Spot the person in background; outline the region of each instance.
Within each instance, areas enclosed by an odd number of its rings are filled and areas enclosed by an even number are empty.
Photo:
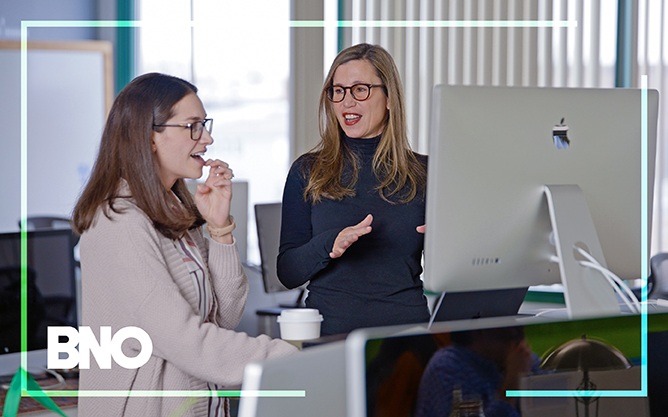
[[[335,59],[325,80],[319,106],[320,142],[313,150],[301,156],[293,163],[286,180],[282,202],[282,223],[277,269],[279,279],[289,289],[308,283],[307,307],[319,309],[323,316],[322,335],[345,333],[361,327],[427,322],[429,313],[421,282],[427,164],[427,158],[412,151],[407,136],[403,93],[399,75],[391,55],[378,45],[360,44],[341,51]]]
[[[137,77],[123,89],[115,100],[106,123],[93,172],[73,211],[73,230],[81,234],[80,249],[82,276],[82,324],[89,327],[100,341],[100,326],[111,326],[112,334],[125,327],[135,326],[148,333],[153,345],[152,356],[138,369],[125,369],[112,361],[111,369],[103,369],[93,360],[89,370],[81,370],[80,389],[85,391],[108,390],[189,391],[216,390],[241,384],[245,363],[293,353],[297,349],[286,342],[263,336],[255,338],[233,331],[243,312],[248,291],[248,284],[233,236],[234,219],[229,215],[233,172],[225,162],[203,158],[212,141],[212,119],[208,119],[195,86],[184,80],[155,72]],[[152,396],[86,397],[79,398],[79,414],[87,416],[152,416],[179,415],[190,416],[229,415],[229,406],[226,398]],[[201,177],[204,167],[210,167],[205,183],[198,185],[193,199],[182,179]],[[122,346],[127,357],[136,357],[142,347],[136,339],[127,339]],[[203,237],[202,228],[205,222],[212,239]]]
[[[525,338],[523,327],[509,327],[456,332],[450,334],[452,344],[436,352],[430,360],[420,382],[415,417],[449,416],[453,406],[453,392],[458,389],[464,398],[474,396],[481,400],[485,417],[519,417],[518,398],[505,396],[506,390],[518,390],[520,378],[531,373],[536,374],[545,373],[539,369],[539,358],[533,354]]]

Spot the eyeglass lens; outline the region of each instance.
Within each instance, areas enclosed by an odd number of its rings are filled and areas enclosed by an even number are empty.
[[[204,120],[195,122],[191,124],[191,138],[194,140],[198,140],[201,138],[204,128],[206,128],[209,135],[212,131],[212,125],[213,119],[206,119]]]
[[[352,95],[355,100],[359,101],[363,101],[369,98],[370,92],[369,86],[362,84],[357,84],[350,87],[334,86],[327,89],[328,98],[334,102],[341,102],[345,97],[347,90],[350,90]]]

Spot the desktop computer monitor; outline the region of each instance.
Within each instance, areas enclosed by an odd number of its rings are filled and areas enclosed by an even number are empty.
[[[600,390],[617,390],[640,391],[640,366],[646,360],[648,375],[646,386],[648,394],[636,398],[622,397],[600,397],[600,416],[647,416],[647,409],[651,410],[650,416],[668,416],[668,403],[664,395],[668,382],[668,360],[664,359],[668,339],[668,315],[665,311],[648,314],[647,351],[641,350],[641,318],[635,315],[569,320],[540,317],[497,317],[436,323],[430,330],[414,325],[358,329],[350,333],[346,340],[345,365],[346,381],[345,385],[347,409],[345,414],[330,414],[352,417],[399,416],[416,415],[421,390],[432,393],[439,390],[430,389],[428,379],[422,378],[436,352],[449,346],[455,341],[452,333],[522,327],[528,345],[535,354],[544,359],[557,347],[570,340],[580,339],[584,333],[590,339],[601,341],[620,350],[635,366],[626,370],[591,371],[590,376]],[[520,401],[523,416],[575,416],[575,397],[522,397]],[[583,377],[582,371],[569,372],[552,372],[548,375],[523,378],[523,390],[576,390]],[[477,381],[488,371],[481,371],[469,377]],[[426,400],[443,401],[441,396],[425,397]]]
[[[78,322],[77,309],[76,262],[73,251],[78,239],[69,228],[58,230],[36,231],[27,232],[27,327],[27,361],[28,371],[46,367],[47,326],[69,326],[76,327]],[[0,234],[0,376],[12,375],[20,365],[21,351],[21,232]]]
[[[644,235],[649,245],[649,226],[645,236],[642,232],[642,216],[651,224],[658,103],[656,90],[458,86],[435,86],[431,116],[426,218],[424,287],[429,291],[452,293],[523,288],[543,284],[563,283],[569,315],[581,317],[619,313],[617,298],[600,273],[580,266],[573,244],[583,247],[622,279],[636,279],[645,275],[641,268],[641,241]],[[643,123],[646,128],[646,151],[641,147]],[[643,185],[647,187],[646,202],[641,192]],[[641,115],[643,108],[647,109],[645,121]]]
[[[346,417],[345,345],[343,341],[336,341],[330,343],[309,347],[298,354],[250,363],[245,366],[238,416],[243,417],[284,416],[302,416],[323,415],[335,417]]]

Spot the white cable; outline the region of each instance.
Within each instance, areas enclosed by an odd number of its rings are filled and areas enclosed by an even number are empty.
[[[592,256],[581,248],[574,246],[580,254],[592,262],[580,261],[581,265],[595,269],[602,273],[608,282],[619,295],[622,300],[628,305],[632,312],[639,312],[640,308],[640,304],[635,296],[625,283],[611,271],[603,266]],[[620,292],[620,288],[628,294],[630,298],[626,298],[624,294]],[[635,309],[629,305],[630,301],[634,303]],[[617,285],[613,284],[617,282]]]
[[[619,295],[620,297],[634,313],[640,313],[640,303],[635,295],[629,288],[618,276],[608,269],[602,266],[596,259],[583,249],[575,245],[574,248],[584,257],[591,262],[584,261],[580,261],[580,265],[594,269],[600,272]],[[624,293],[625,291],[628,296],[628,298]]]
[[[598,270],[604,275],[610,284],[615,290],[619,295],[622,300],[628,305],[632,312],[639,313],[640,311],[640,304],[636,297],[630,290],[626,284],[615,275],[604,267],[595,264],[591,265],[584,261],[580,263],[584,266],[588,266]],[[628,294],[628,297],[624,295],[623,291]],[[630,304],[633,303],[633,306]]]
[[[640,312],[640,303],[636,296],[630,289],[627,284],[611,271],[604,267],[589,254],[585,251],[578,248],[581,254],[589,259],[600,268],[602,268],[601,272],[607,274],[611,278],[618,284],[620,288],[628,294],[629,298],[634,304],[638,313]],[[619,295],[623,298],[622,294]]]
[[[633,301],[628,298],[616,283],[615,277],[611,276],[610,271],[601,266],[591,262],[584,261],[580,261],[580,265],[591,268],[600,272],[608,282],[611,287],[615,290],[622,300],[629,308],[633,313],[639,313],[639,304],[637,304],[637,299]],[[632,296],[635,298],[635,295]]]
[[[647,300],[644,304],[645,304],[649,307],[651,306],[654,310],[655,311],[659,311],[659,307],[662,306],[661,300],[657,299],[650,299],[652,300]],[[643,304],[642,302],[640,303]]]
[[[546,309],[539,312],[533,315],[533,317],[539,317],[544,315],[550,313],[557,311],[562,311],[567,309],[564,308],[554,308],[550,309]],[[657,302],[659,300],[648,300],[644,303],[651,307],[656,311],[658,311],[659,306]]]
[[[578,252],[590,261],[607,272],[604,272],[615,281],[629,296],[631,300],[633,300],[635,305],[639,307],[639,302],[637,298],[625,283],[618,276],[608,269],[602,266],[596,259],[583,249],[574,245]]]
[[[534,315],[534,317],[538,317],[550,312],[566,310],[565,308],[553,308],[551,309],[546,309],[539,312]]]
[[[608,282],[619,295],[622,300],[630,307],[632,311],[638,312],[639,308],[639,303],[636,297],[631,291],[630,295],[627,290],[628,287],[617,277],[608,270],[600,265],[585,261],[581,261],[580,265],[594,269],[600,272],[605,277]],[[630,303],[632,303],[636,308],[631,307]],[[627,295],[624,294],[621,290],[627,292]]]
[[[67,385],[62,375],[50,369],[40,367],[39,369],[51,375],[56,378],[57,382],[51,385],[41,387],[42,390],[52,390],[60,388],[63,388]]]

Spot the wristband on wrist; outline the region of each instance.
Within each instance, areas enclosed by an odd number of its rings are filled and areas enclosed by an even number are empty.
[[[230,225],[218,228],[212,227],[211,226],[207,224],[207,230],[212,237],[221,237],[230,233],[235,229],[235,222],[233,216],[230,215],[229,218],[231,224]]]

